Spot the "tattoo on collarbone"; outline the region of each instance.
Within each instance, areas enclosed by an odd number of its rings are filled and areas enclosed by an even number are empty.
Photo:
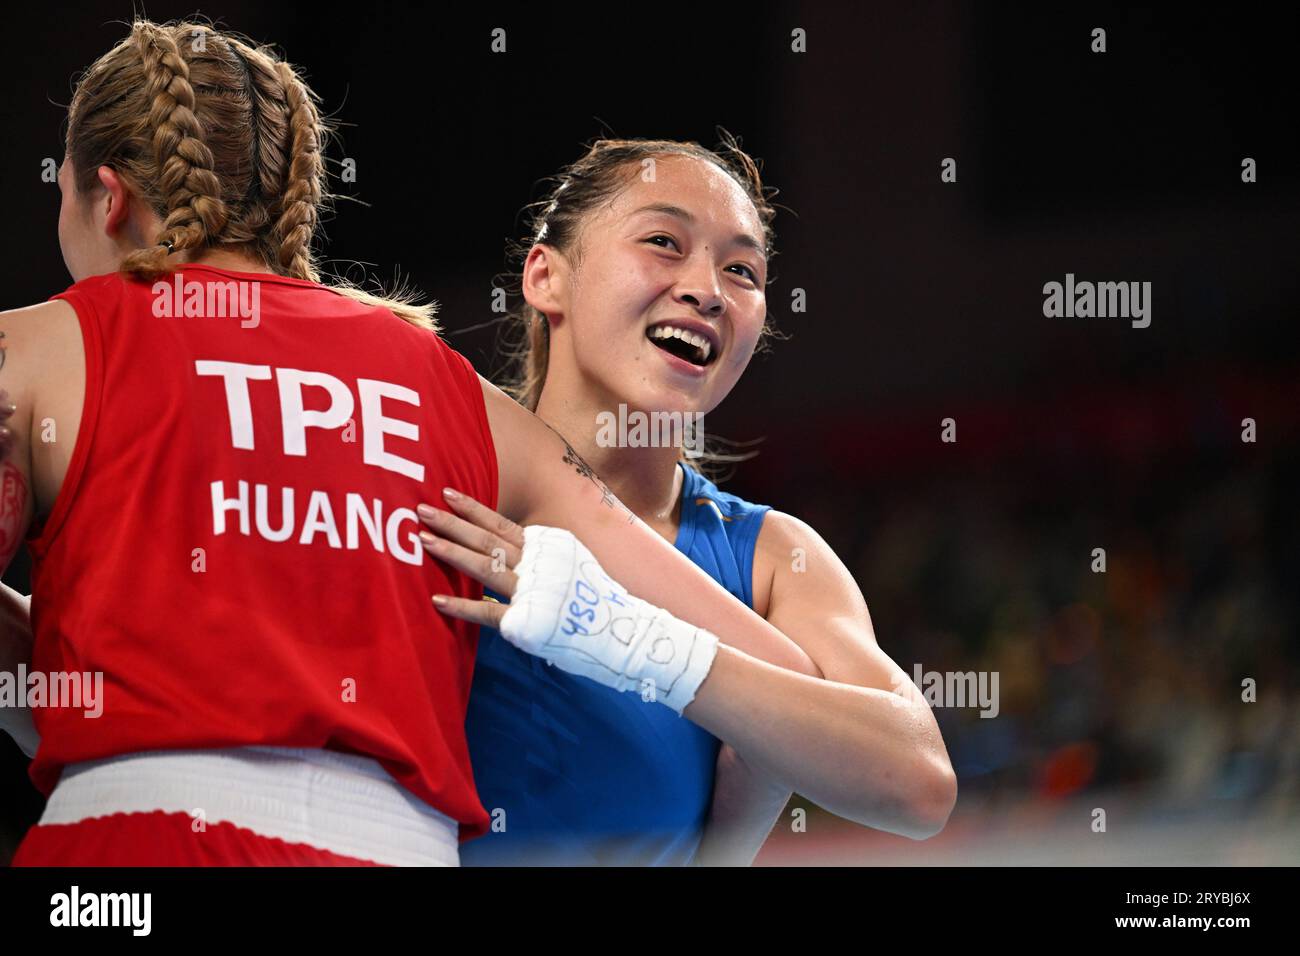
[[[0,331],[0,370],[3,370],[6,356],[6,345],[3,340],[5,336],[3,331]]]

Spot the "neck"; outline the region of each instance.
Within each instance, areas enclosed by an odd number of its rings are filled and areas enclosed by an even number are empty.
[[[209,248],[196,255],[187,257],[186,262],[205,265],[215,268],[239,272],[274,274],[274,270],[265,265],[260,259],[242,252],[216,248]]]
[[[677,526],[681,489],[681,474],[677,466],[680,450],[675,447],[605,447],[597,442],[598,414],[617,407],[617,403],[595,400],[590,396],[561,395],[558,389],[543,387],[535,413],[565,438],[628,509],[652,526]]]

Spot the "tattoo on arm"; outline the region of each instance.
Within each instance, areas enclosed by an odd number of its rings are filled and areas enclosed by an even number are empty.
[[[27,483],[21,470],[11,462],[5,461],[0,466],[0,571],[6,570],[20,547],[25,529],[24,522],[28,498]]]
[[[564,444],[566,450],[563,459],[564,463],[574,467],[577,474],[592,482],[600,490],[602,497],[602,504],[616,510],[621,509],[627,513],[629,524],[633,521],[635,517],[632,512],[623,505],[589,465],[576,451],[565,438],[552,428],[551,430],[559,437]]]

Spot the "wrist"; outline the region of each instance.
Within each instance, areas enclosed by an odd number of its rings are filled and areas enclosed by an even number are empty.
[[[620,691],[634,690],[681,713],[690,702],[712,666],[719,645],[716,636],[632,595],[611,578],[579,540],[567,531],[539,526],[525,527],[525,547],[515,571],[519,580],[510,606],[501,622],[501,634],[510,642],[570,673],[588,677]]]

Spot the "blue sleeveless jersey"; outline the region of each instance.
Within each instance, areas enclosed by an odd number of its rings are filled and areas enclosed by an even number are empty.
[[[637,692],[618,692],[585,678],[570,675],[509,645],[495,629],[482,627],[465,725],[475,781],[483,805],[494,819],[492,831],[461,846],[462,865],[684,865],[690,863],[698,847],[711,802],[719,740],[662,704],[643,701]],[[738,598],[752,607],[752,562],[755,542],[768,506],[755,506],[721,490],[693,470],[684,467],[683,496],[676,548]]]

